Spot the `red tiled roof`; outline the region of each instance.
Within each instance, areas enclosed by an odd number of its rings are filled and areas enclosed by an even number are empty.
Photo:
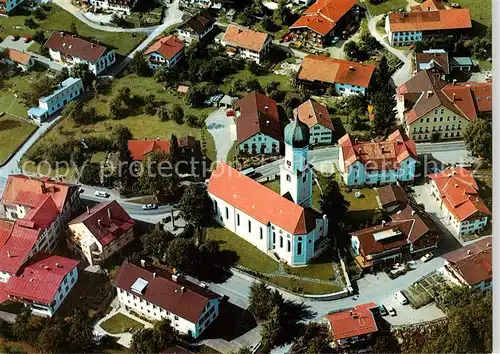
[[[371,303],[360,304],[349,310],[342,311],[327,315],[326,317],[330,324],[333,338],[337,341],[343,339],[364,335],[377,332],[378,328],[373,314],[371,310],[377,307],[376,303],[370,302]]]
[[[133,160],[140,161],[144,160],[147,154],[151,153],[153,151],[162,151],[165,153],[169,153],[170,149],[170,144],[169,140],[128,140],[128,148],[132,156]]]
[[[70,56],[84,59],[90,62],[94,63],[104,55],[108,49],[104,46],[92,42],[72,34],[65,34],[64,32],[54,31],[45,44],[46,47],[59,52],[66,56]]]
[[[359,245],[360,253],[365,256],[376,254],[389,250],[402,247],[408,244],[407,238],[410,233],[413,224],[413,220],[405,220],[399,221],[391,221],[381,224],[373,226],[350,233],[351,236],[356,236],[359,241]],[[375,240],[374,234],[382,232],[391,232],[395,235],[381,241]]]
[[[492,252],[492,237],[490,236],[481,239],[469,245],[460,248],[444,255],[443,258],[448,261],[453,269],[462,276],[465,281],[471,286],[475,285],[484,281],[492,281]]]
[[[338,21],[356,4],[356,0],[317,0],[314,4],[304,11],[304,13],[290,28],[291,30],[306,27],[322,35],[326,35],[332,31]]]
[[[5,53],[8,59],[12,61],[23,65],[27,65],[28,64],[30,59],[31,59],[31,55],[27,53],[21,52],[17,50],[9,48],[5,50]]]
[[[293,112],[296,118],[298,115],[299,120],[307,124],[311,128],[317,124],[334,131],[334,127],[329,115],[328,109],[323,105],[312,99],[310,99],[299,106],[295,108]]]
[[[35,228],[22,220],[17,220],[12,225],[8,238],[5,241],[0,247],[0,271],[12,274],[16,274],[29,256],[40,235],[40,229]],[[5,227],[2,233],[3,237],[7,236],[8,231]],[[4,226],[8,226],[5,223]]]
[[[409,139],[407,135],[399,130],[397,130],[390,135],[386,141],[380,142],[356,142],[347,134],[342,137],[338,142],[340,146],[346,168],[356,161],[359,161],[371,169],[378,170],[395,169],[399,168],[399,164],[408,157],[417,158],[416,146],[414,141]]]
[[[463,83],[458,83],[455,85],[464,86],[470,89],[475,105],[477,112],[485,113],[486,112],[492,112],[492,82],[465,82]]]
[[[452,168],[427,176],[430,180],[434,181],[440,193],[444,204],[451,213],[461,221],[477,218],[477,216],[482,217],[486,215],[491,215],[490,211],[479,196],[478,190],[478,186],[473,176],[472,172],[464,168]]]
[[[114,201],[100,203],[71,221],[68,225],[73,225],[83,223],[102,246],[105,246],[118,238],[135,225],[135,222],[127,213],[115,199]]]
[[[254,91],[249,93],[235,103],[235,108],[241,110],[241,115],[236,118],[237,140],[239,144],[258,133],[263,133],[281,142],[283,135],[279,118],[277,102],[258,91]]]
[[[390,32],[417,31],[448,30],[457,29],[465,29],[472,28],[470,9],[454,9],[431,11],[415,11],[400,13],[388,13]]]
[[[38,253],[26,264],[21,275],[10,277],[4,290],[6,294],[10,297],[25,299],[35,301],[43,304],[50,305],[54,298],[64,278],[78,265],[79,261],[72,259],[59,256],[42,253]]]
[[[218,295],[213,292],[200,287],[183,279],[175,283],[171,278],[171,274],[165,271],[157,271],[154,277],[152,271],[125,261],[121,266],[114,282],[114,286],[132,293],[140,298],[150,302],[193,323],[197,323],[208,302],[219,297]],[[141,278],[148,282],[143,294],[132,292],[131,287],[138,278]],[[184,291],[180,288],[184,286]]]
[[[431,11],[442,10],[446,10],[446,8],[444,4],[439,0],[426,0],[421,4],[411,7],[412,11]]]
[[[363,64],[346,60],[327,57],[319,55],[307,55],[304,59],[296,77],[301,80],[331,83],[340,83],[364,87],[368,87],[374,70],[375,66],[371,64]]]
[[[243,48],[257,52],[261,51],[269,36],[267,33],[258,32],[247,28],[234,25],[230,24],[227,28],[225,32],[223,37],[222,42],[234,47]]]
[[[306,234],[316,228],[316,218],[322,217],[311,209],[306,209],[299,205],[285,198],[250,178],[242,174],[235,169],[224,163],[220,163],[210,177],[208,189],[209,193],[231,205],[237,209],[264,224],[272,223],[283,229],[291,234]]]
[[[182,41],[178,40],[176,36],[170,35],[160,39],[147,48],[144,54],[150,54],[155,52],[159,54],[165,58],[165,59],[169,60],[176,56],[180,52],[184,49],[185,45]]]

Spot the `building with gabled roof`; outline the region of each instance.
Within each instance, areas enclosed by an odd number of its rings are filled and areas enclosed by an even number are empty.
[[[130,15],[132,9],[136,4],[138,0],[89,0],[89,4],[93,6],[95,9],[102,10],[109,10],[122,12]]]
[[[352,9],[357,7],[356,0],[318,0],[304,11],[301,17],[294,23],[290,27],[290,31],[295,41],[302,43],[308,46],[321,48],[329,44],[335,36],[340,37],[347,24],[355,19]]]
[[[462,83],[457,83],[454,85],[468,87],[472,95],[475,106],[477,117],[492,119],[492,82],[464,82]]]
[[[185,43],[178,39],[178,37],[173,35],[169,35],[161,38],[147,48],[144,52],[144,54],[147,58],[148,64],[151,69],[155,69],[160,66],[165,65],[168,67],[172,67],[176,65],[182,58],[184,54]]]
[[[251,154],[278,154],[280,151],[280,144],[283,139],[283,135],[276,101],[257,91],[252,91],[239,100],[235,104],[235,118],[237,138],[240,151]]]
[[[332,336],[336,346],[340,348],[347,348],[352,344],[356,343],[358,350],[362,346],[369,350],[369,343],[366,343],[371,340],[373,335],[378,332],[378,328],[374,314],[377,309],[377,304],[371,301],[370,303],[360,304],[351,308],[348,308],[332,312],[326,316]]]
[[[149,319],[158,321],[168,319],[172,327],[182,334],[197,338],[215,321],[219,313],[219,295],[204,287],[199,286],[185,279],[180,275],[172,273],[166,270],[147,266],[143,260],[141,267],[125,260],[120,267],[113,284],[117,288],[118,298],[122,306],[139,314]]]
[[[331,144],[332,142],[334,127],[327,108],[313,99],[310,99],[293,110],[294,117],[307,124],[310,130],[310,145]]]
[[[90,70],[96,75],[100,74],[109,67],[115,63],[116,59],[115,50],[90,41],[77,35],[58,31],[54,31],[45,43],[45,47],[49,48],[49,54],[51,59],[65,66],[70,67],[78,63],[84,63],[88,64]]]
[[[266,33],[254,31],[248,28],[230,24],[226,29],[220,44],[226,47],[228,55],[238,55],[245,59],[252,60],[259,64],[264,61],[272,45],[272,38]]]
[[[419,5],[413,6],[409,12],[399,12],[389,13],[386,18],[385,29],[388,34],[389,44],[395,46],[406,46],[422,40],[424,32],[427,35],[435,35],[452,34],[454,30],[458,33],[463,34],[465,30],[472,29],[472,24],[470,10],[465,8],[453,9],[447,9],[440,0],[427,0]]]
[[[440,76],[444,80],[446,76],[450,74],[450,62],[448,54],[445,50],[441,49],[432,49],[428,50],[425,50],[421,53],[415,53],[415,67],[417,72],[423,70],[427,70],[431,72]]]
[[[454,283],[461,286],[467,286],[479,289],[483,291],[492,288],[492,271],[493,267],[492,256],[493,251],[492,244],[492,236],[479,239],[473,243],[448,253],[442,256],[445,259],[444,274]]]
[[[390,135],[385,141],[375,142],[361,142],[357,139],[353,139],[349,134],[344,135],[338,142],[340,146],[339,159],[339,168],[342,174],[343,179],[347,186],[378,185],[387,183],[406,182],[413,182],[415,175],[415,167],[417,159],[417,155],[415,142],[409,138],[404,132],[397,130]]]
[[[114,201],[100,203],[92,208],[87,208],[87,211],[74,219],[69,224],[69,233],[67,239],[68,248],[81,258],[86,260],[89,264],[94,265],[98,264],[111,256],[132,241],[134,237],[134,228],[135,222],[115,199]]]
[[[35,61],[31,54],[24,52],[19,51],[11,48],[7,48],[3,51],[4,57],[0,59],[0,61],[5,60],[10,63],[20,68],[24,72],[28,72],[32,66],[33,68]]]
[[[436,173],[428,175],[428,181],[427,185],[433,198],[439,203],[445,217],[456,235],[465,235],[472,234],[482,231],[486,226],[491,212],[479,195],[479,188],[472,172],[464,168],[452,168]]]
[[[201,40],[213,30],[216,22],[207,9],[202,9],[189,18],[189,19],[179,26],[177,29],[179,36],[187,42],[190,42],[194,40]]]
[[[332,58],[321,55],[308,55],[303,60],[297,74],[297,78],[298,82],[312,86],[316,88],[321,88],[325,89],[332,86],[339,95],[363,94],[366,93],[376,66],[369,64],[363,64],[342,59]]]
[[[380,207],[388,212],[392,212],[403,207],[407,205],[408,201],[404,188],[398,183],[394,184],[389,184],[376,188],[377,194],[377,201]]]

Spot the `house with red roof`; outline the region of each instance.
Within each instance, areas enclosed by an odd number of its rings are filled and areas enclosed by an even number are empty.
[[[24,72],[29,71],[31,67],[35,64],[34,58],[28,53],[22,52],[12,48],[8,48],[3,51],[4,56],[0,60],[1,61],[5,61],[20,68]]]
[[[49,49],[49,54],[51,59],[65,66],[70,67],[79,63],[84,63],[88,64],[90,70],[96,75],[100,74],[115,63],[116,59],[115,50],[93,42],[77,35],[60,31],[54,31],[44,45]]]
[[[197,339],[215,320],[219,314],[219,295],[211,291],[205,286],[199,286],[189,281],[180,275],[172,273],[166,270],[149,266],[143,261],[138,265],[125,261],[120,267],[113,284],[117,290],[119,302],[126,310],[133,311],[146,318],[157,321],[168,319],[172,327],[181,334]]]
[[[470,10],[465,8],[448,8],[439,0],[427,0],[420,4],[412,7],[409,12],[399,12],[389,13],[386,17],[385,29],[388,34],[389,43],[393,46],[407,46],[422,40],[424,35],[429,36],[449,35],[454,33],[461,34],[472,28],[472,24]]]
[[[309,126],[310,132],[310,145],[319,145],[332,144],[332,140],[334,129],[334,127],[327,108],[313,99],[310,99],[293,110],[294,118],[300,120]]]
[[[364,64],[347,60],[327,57],[322,55],[308,55],[303,60],[297,74],[297,80],[300,84],[311,86],[314,88],[326,90],[328,88],[334,88],[336,93],[340,95],[362,94],[366,94],[368,88],[375,68],[373,64]]]
[[[168,35],[170,36],[163,37],[158,40],[150,46],[144,51],[148,64],[151,69],[155,69],[160,66],[165,65],[168,67],[172,67],[176,65],[182,58],[184,53],[185,43],[178,39],[178,37],[173,35]]]
[[[403,182],[408,183],[413,181],[415,176],[415,169],[417,158],[416,144],[403,132],[397,130],[390,135],[385,141],[373,142],[361,142],[353,138],[348,134],[344,135],[338,142],[340,146],[339,159],[339,167],[344,181],[347,186],[377,185],[389,183]]]
[[[79,261],[64,257],[42,253],[38,253],[29,260],[15,276],[10,277],[5,284],[1,284],[0,291],[0,302],[11,301],[23,303],[30,308],[33,314],[52,317],[56,312],[78,280],[78,267]]]
[[[448,253],[442,256],[445,260],[444,273],[448,279],[457,285],[471,287],[479,289],[483,291],[492,288],[492,271],[493,267],[492,256],[493,251],[492,244],[492,237],[488,236],[480,239],[471,244]]]
[[[359,348],[364,347],[364,348],[369,347],[369,343],[365,343],[371,340],[373,335],[378,332],[378,328],[374,314],[377,309],[377,304],[373,302],[361,304],[354,307],[335,311],[326,316],[331,332],[332,337],[336,346],[343,349],[347,349],[350,345],[355,345]]]
[[[318,0],[307,9],[306,9],[300,18],[290,26],[290,32],[294,40],[306,46],[313,47],[317,47],[321,48],[328,45],[335,36],[340,37],[348,24],[359,19],[355,14],[358,14],[356,0]]]
[[[479,195],[479,188],[472,172],[464,168],[452,168],[436,173],[428,175],[428,181],[427,185],[433,198],[438,202],[453,232],[459,236],[477,233],[484,229],[488,222],[491,212]]]
[[[251,29],[237,25],[229,24],[225,32],[220,44],[226,48],[228,55],[233,56],[237,55],[245,59],[254,61],[258,64],[264,61],[268,54],[272,45],[272,39],[270,35],[266,33],[255,31]]]
[[[99,264],[117,252],[133,240],[134,236],[134,228],[135,222],[120,205],[115,199],[114,201],[100,203],[92,208],[87,208],[87,211],[69,222],[68,226],[70,231],[66,240],[68,248],[81,258],[86,260],[89,264],[94,265]]]

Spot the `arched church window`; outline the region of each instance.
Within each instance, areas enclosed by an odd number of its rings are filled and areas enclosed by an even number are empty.
[[[297,255],[301,255],[302,253],[302,244],[300,241],[297,245]]]

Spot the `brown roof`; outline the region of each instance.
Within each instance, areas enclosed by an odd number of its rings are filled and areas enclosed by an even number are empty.
[[[456,85],[464,86],[469,88],[473,97],[477,113],[478,112],[484,113],[487,112],[492,112],[492,82],[466,82],[464,83],[457,83]]]
[[[420,71],[420,64],[429,64],[429,67],[436,69],[447,75],[450,73],[448,53],[427,53],[416,53],[415,59],[416,61],[417,71]]]
[[[289,200],[254,180],[242,174],[235,169],[224,163],[220,163],[210,177],[208,189],[209,193],[223,200],[237,209],[264,224],[271,222],[291,234],[303,235],[308,233],[316,228],[316,219],[321,218],[321,215],[311,209],[303,207]]]
[[[492,237],[490,236],[481,239],[467,246],[465,246],[444,255],[443,258],[449,262],[451,267],[464,278],[465,281],[471,286],[475,285],[484,281],[492,281],[492,252]]]
[[[63,32],[54,31],[45,44],[46,47],[59,52],[66,56],[70,56],[84,59],[90,62],[94,63],[104,55],[108,49],[104,46],[94,43],[73,34],[66,34]]]
[[[114,286],[132,293],[140,298],[145,300],[193,323],[197,323],[208,302],[219,297],[216,293],[200,287],[184,279],[178,279],[177,282],[172,280],[172,274],[167,271],[150,267],[146,268],[125,261],[120,267],[114,282]],[[131,290],[131,287],[138,278],[140,278],[148,282],[147,286],[142,294]]]
[[[254,91],[249,93],[235,103],[235,108],[240,109],[241,115],[236,118],[237,140],[239,144],[258,133],[263,133],[281,142],[283,135],[279,118],[277,102],[258,91]]]
[[[176,36],[170,35],[160,39],[154,43],[148,48],[146,50],[143,54],[150,54],[155,52],[159,54],[165,58],[165,59],[169,60],[176,56],[180,52],[184,49],[185,45],[182,41],[178,40]]]
[[[389,26],[391,32],[416,31],[446,30],[459,29],[465,29],[472,28],[471,18],[469,9],[447,9],[449,10],[426,11],[415,11],[400,13],[389,13]]]
[[[421,4],[414,6],[410,7],[412,11],[429,11],[442,10],[446,10],[446,8],[444,4],[439,0],[426,0]]]
[[[182,25],[179,27],[188,27],[192,29],[196,33],[200,35],[203,33],[211,26],[215,23],[215,19],[209,14],[208,10],[203,9],[191,17]]]
[[[5,50],[5,54],[7,58],[13,62],[18,63],[26,66],[31,58],[31,55],[27,53],[21,52],[17,50],[9,48]]]
[[[376,188],[382,207],[385,208],[395,205],[406,205],[408,201],[404,188],[397,184],[389,184],[384,186]]]
[[[395,221],[400,221],[409,220],[413,221],[412,227],[408,236],[408,242],[413,243],[422,237],[428,235],[432,235],[441,234],[441,230],[430,216],[430,215],[425,212],[422,207],[414,203],[410,202],[405,208],[397,212],[390,215],[391,219]]]
[[[374,70],[375,66],[371,64],[362,64],[346,60],[326,57],[321,55],[307,55],[304,59],[298,72],[297,77],[301,80],[322,82],[331,83],[340,83],[353,85],[357,86],[368,87]]]
[[[299,106],[295,108],[293,112],[295,117],[298,117],[300,121],[304,122],[306,124],[311,128],[317,124],[334,131],[334,127],[329,115],[328,109],[323,105],[312,99],[310,99]]]
[[[224,34],[222,41],[232,46],[237,47],[248,49],[256,52],[260,52],[269,36],[267,33],[258,32],[247,28],[234,25],[230,24],[227,28]]]

